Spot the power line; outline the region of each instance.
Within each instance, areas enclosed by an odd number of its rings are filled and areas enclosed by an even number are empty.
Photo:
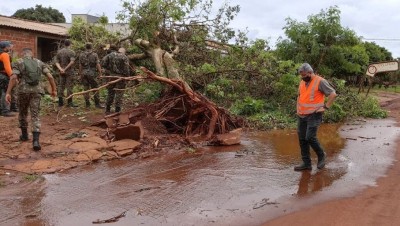
[[[362,38],[363,40],[378,41],[400,41],[400,38]]]

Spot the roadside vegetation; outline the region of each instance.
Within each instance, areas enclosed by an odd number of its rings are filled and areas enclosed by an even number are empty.
[[[249,126],[258,129],[286,128],[295,126],[296,118],[296,104],[297,90],[300,79],[296,69],[304,62],[310,63],[316,71],[334,85],[339,94],[335,103],[324,115],[324,122],[339,122],[355,117],[383,118],[388,115],[379,105],[374,97],[365,95],[366,89],[358,95],[358,85],[365,80],[364,74],[368,65],[373,62],[393,60],[391,53],[373,42],[365,42],[351,28],[343,27],[340,20],[340,9],[335,6],[321,10],[317,15],[310,15],[306,21],[297,21],[288,17],[283,28],[287,37],[279,39],[273,50],[268,40],[250,40],[246,31],[235,31],[228,26],[240,11],[240,6],[222,5],[214,15],[212,1],[208,0],[195,1],[187,0],[147,0],[134,3],[122,0],[124,9],[117,15],[120,22],[129,24],[132,31],[131,35],[125,36],[119,33],[111,34],[104,27],[109,21],[103,16],[100,24],[90,25],[80,20],[75,20],[69,32],[78,52],[85,42],[92,42],[102,55],[104,44],[113,43],[127,48],[129,54],[142,54],[141,49],[133,42],[138,38],[148,40],[151,46],[157,46],[168,52],[179,42],[180,52],[173,56],[181,76],[191,87],[234,114],[245,118]],[[156,101],[164,88],[158,84],[150,82],[143,82],[126,94],[128,104]],[[373,85],[391,84],[389,88],[399,92],[395,87],[399,79],[399,72],[377,74]],[[143,65],[153,71],[157,71],[150,59],[136,60],[130,61],[138,68]],[[132,75],[141,72],[137,69]]]

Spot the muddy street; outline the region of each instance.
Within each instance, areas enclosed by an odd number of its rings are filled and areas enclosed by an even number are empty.
[[[143,159],[126,158],[117,160],[95,163],[54,174],[48,174],[32,182],[8,186],[1,188],[0,199],[1,206],[0,225],[89,225],[119,216],[112,225],[259,225],[274,218],[329,200],[352,196],[368,186],[374,186],[377,179],[383,175],[394,159],[394,142],[400,131],[392,119],[383,120],[357,120],[345,125],[324,124],[319,137],[328,154],[328,163],[325,169],[317,170],[315,166],[316,158],[314,154],[313,171],[300,173],[292,170],[299,160],[297,137],[294,130],[249,133],[245,134],[240,145],[225,147],[207,147],[199,149],[188,149],[184,152],[170,152],[170,154]],[[375,170],[369,171],[372,166]]]

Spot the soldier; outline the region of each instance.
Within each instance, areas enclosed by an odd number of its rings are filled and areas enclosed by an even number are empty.
[[[87,50],[80,54],[79,59],[79,72],[82,83],[84,86],[84,90],[88,90],[91,88],[98,88],[98,84],[96,80],[96,68],[100,76],[102,76],[101,68],[99,59],[97,53],[93,52],[92,49],[92,44],[88,42],[85,46],[86,49]],[[97,91],[94,96],[95,106],[97,108],[102,108],[104,107],[100,105],[99,93]],[[89,93],[87,93],[83,96],[85,97],[86,107],[89,108],[90,106]]]
[[[75,58],[75,53],[74,51],[70,49],[71,41],[67,39],[63,42],[65,47],[58,51],[55,58],[56,62],[56,66],[58,69],[60,73],[59,89],[58,96],[58,105],[61,107],[64,103],[63,98],[64,94],[64,90],[67,89],[67,95],[70,96],[73,92],[72,93],[73,87],[73,76],[72,65],[74,64]],[[68,107],[77,107],[77,106],[73,104],[72,96],[68,101]]]
[[[111,75],[114,76],[124,77],[129,76],[130,71],[129,66],[129,60],[125,53],[125,49],[121,47],[117,53],[117,47],[114,45],[110,45],[111,52],[104,57],[102,60],[101,66],[109,70]],[[108,93],[106,105],[106,109],[105,113],[110,115],[111,111],[111,106],[114,101],[115,96],[115,112],[120,112],[121,110],[122,100],[126,83],[125,81],[119,81],[119,82],[109,85],[107,88]]]
[[[44,91],[40,84],[41,77],[42,73],[46,75],[52,89],[51,94],[54,98],[56,95],[56,87],[53,76],[51,74],[47,66],[39,60],[33,57],[32,49],[28,48],[24,48],[22,52],[24,57],[19,59],[13,65],[13,73],[8,86],[6,96],[6,100],[9,104],[11,101],[11,92],[18,80],[20,81],[18,88],[19,126],[21,129],[20,141],[28,141],[28,134],[27,130],[28,124],[27,120],[28,108],[31,115],[31,123],[33,139],[33,149],[36,151],[42,150],[39,142],[40,128],[40,103],[42,95],[44,95]]]

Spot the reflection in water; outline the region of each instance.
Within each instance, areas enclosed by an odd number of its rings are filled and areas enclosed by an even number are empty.
[[[341,171],[329,169],[324,169],[318,171],[314,173],[310,171],[305,171],[301,172],[301,177],[299,181],[299,187],[298,185],[297,195],[301,197],[302,196],[309,195],[315,192],[320,191],[324,188],[330,186],[333,182],[337,180],[341,177],[346,173],[344,170]]]

